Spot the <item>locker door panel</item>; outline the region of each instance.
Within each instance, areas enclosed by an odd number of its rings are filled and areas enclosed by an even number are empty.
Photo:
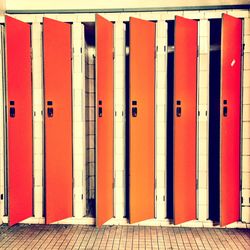
[[[196,98],[197,64],[197,45],[198,25],[196,21],[180,17],[176,17],[175,22],[175,43],[174,66],[174,221],[176,225],[196,218]]]
[[[72,181],[72,93],[71,70],[71,29],[70,24],[64,23],[44,17],[43,28],[44,62],[44,90],[45,124],[45,166],[46,212],[46,223],[48,224],[68,217],[72,217],[72,188],[73,190]]]
[[[96,15],[96,61],[97,97],[97,105],[98,107],[96,117],[97,115],[97,193],[96,208],[97,214],[96,219],[96,223],[98,227],[113,217],[113,191],[113,182],[114,178],[113,174],[114,144],[114,120],[113,116],[114,110],[114,77],[113,54],[113,43],[114,37],[113,24],[99,15]]]
[[[155,23],[134,18],[130,18],[130,104],[129,102],[130,110],[130,165],[130,177],[129,181],[130,185],[129,190],[130,223],[133,223],[148,219],[154,218],[154,181],[155,177],[154,172],[154,156],[155,146],[154,139],[155,135],[154,133],[155,101],[154,97],[155,93]]]
[[[32,151],[32,92],[31,69],[31,59],[30,54],[31,50],[30,35],[30,25],[10,17],[7,15],[5,20],[6,26],[6,46],[7,68],[8,99],[7,103],[8,111],[8,165],[9,171],[8,175],[9,189],[9,224],[10,226],[32,216],[33,210],[32,202],[33,200],[33,192]]]
[[[221,187],[220,212],[220,222],[221,226],[240,220],[240,123],[241,103],[240,99],[241,93],[241,60],[242,38],[242,21],[229,15],[223,14],[222,23],[221,66],[221,145],[221,159],[220,182]]]

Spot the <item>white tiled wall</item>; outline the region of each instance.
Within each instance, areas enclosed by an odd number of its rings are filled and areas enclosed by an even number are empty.
[[[151,225],[169,225],[166,219],[166,162],[167,158],[166,151],[166,103],[167,99],[166,80],[167,58],[164,48],[167,44],[167,25],[166,20],[174,19],[175,15],[180,15],[190,18],[200,18],[199,29],[198,86],[197,90],[198,96],[198,109],[200,113],[198,117],[197,146],[197,175],[199,180],[197,209],[199,222],[184,224],[190,226],[205,226],[212,225],[207,221],[208,215],[208,113],[208,93],[209,71],[209,18],[221,18],[222,10],[212,11],[191,11],[136,13],[105,13],[103,16],[110,20],[115,21],[114,28],[114,47],[115,51],[114,70],[114,94],[115,98],[114,105],[115,114],[114,125],[114,173],[115,179],[114,200],[114,212],[115,218],[111,223],[117,224],[124,220],[126,203],[125,194],[126,187],[125,178],[126,161],[125,150],[125,125],[126,121],[125,110],[125,30],[124,21],[128,21],[130,16],[135,16],[147,20],[157,20],[156,25],[156,45],[158,49],[156,57],[156,89],[155,93],[156,129],[155,139],[156,147],[155,162],[156,186],[155,219],[144,223]],[[74,218],[66,220],[63,223],[93,223],[93,220],[83,218],[86,214],[86,164],[85,149],[86,145],[85,136],[85,76],[93,76],[93,80],[89,79],[86,86],[89,93],[94,93],[94,67],[85,67],[85,62],[94,66],[94,61],[86,61],[84,38],[84,28],[83,21],[94,21],[94,14],[76,14],[72,15],[56,14],[47,14],[46,16],[63,21],[72,22],[72,72],[73,114],[73,140],[74,206]],[[32,22],[32,46],[33,54],[32,67],[33,89],[34,155],[34,177],[35,181],[34,192],[34,218],[26,221],[33,223],[42,223],[43,199],[43,136],[43,117],[42,113],[43,107],[42,28],[41,22],[43,15],[15,15],[15,17],[24,21]],[[250,131],[250,16],[249,11],[234,10],[227,13],[244,18],[244,40],[245,46],[243,72],[242,77],[243,81],[242,136],[242,195],[243,199],[242,210],[242,221],[250,224]],[[3,193],[3,129],[4,123],[0,122],[0,193]],[[6,222],[7,218],[3,216],[3,201],[0,200],[0,217]],[[0,60],[0,96],[2,96],[1,72],[1,57]],[[2,117],[3,107],[2,98],[0,98],[0,117]],[[89,113],[89,118],[94,119],[94,112]],[[88,136],[89,143],[91,147],[93,140]],[[90,152],[89,157],[94,158],[94,153]],[[89,50],[90,54],[94,52]]]

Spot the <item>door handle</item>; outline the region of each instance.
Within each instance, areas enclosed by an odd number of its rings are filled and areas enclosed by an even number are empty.
[[[226,117],[227,117],[228,113],[228,108],[229,107],[225,106],[223,108],[223,116]]]
[[[132,107],[132,117],[137,117],[137,107]]]
[[[48,107],[47,110],[47,114],[49,118],[53,117],[53,108],[52,107]]]
[[[102,100],[99,100],[98,103],[99,104],[98,111],[98,115],[99,117],[103,117],[103,113],[102,104]]]
[[[102,117],[103,112],[102,107],[99,107],[98,110],[98,116],[101,117]]]
[[[10,107],[10,117],[13,118],[15,117],[15,107]]]
[[[226,117],[228,116],[228,106],[223,106],[223,116]],[[225,105],[229,104],[227,102],[227,100],[223,100],[223,104]]]
[[[181,107],[177,107],[176,110],[176,115],[177,117],[181,117]]]

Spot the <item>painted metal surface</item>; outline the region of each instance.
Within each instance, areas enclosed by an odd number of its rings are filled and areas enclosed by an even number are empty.
[[[155,23],[135,18],[130,18],[130,70],[130,101],[129,105],[130,109],[130,137],[129,141],[130,145],[130,167],[129,172],[130,176],[129,183],[129,204],[130,212],[129,216],[130,224],[148,219],[154,218],[154,204],[155,196],[154,192],[155,188],[155,134]]]
[[[222,24],[221,61],[221,98],[220,102],[221,108],[220,112],[221,116],[221,138],[220,149],[221,157],[220,161],[221,166],[220,173],[220,222],[221,226],[240,220],[240,140],[241,94],[241,61],[242,39],[242,20],[223,13]]]
[[[174,64],[174,223],[179,224],[196,218],[196,115],[196,102],[197,80],[197,55],[198,47],[197,43],[198,35],[198,25],[197,21],[192,20],[177,16],[175,20],[175,41]]]
[[[73,188],[72,183],[73,178],[72,175],[72,96],[71,63],[71,25],[47,18],[43,19],[43,38],[44,60],[44,89],[45,145],[45,195],[46,199],[45,206],[45,218],[47,224],[70,217],[72,217],[72,206],[73,202],[72,193]]]
[[[101,15],[96,15],[96,69],[97,91],[97,108],[96,112],[97,122],[97,181],[96,220],[96,225],[99,227],[113,217],[114,209],[114,192],[113,188],[114,174],[114,165],[113,161],[114,157],[114,64],[113,60],[114,34],[114,30],[113,23],[105,19]]]
[[[8,16],[6,16],[6,43],[7,73],[8,97],[7,103],[8,111],[8,158],[9,206],[9,226],[13,225],[23,220],[32,216],[33,210],[33,175],[32,164],[33,160],[32,155],[33,150],[32,135],[32,91],[31,68],[31,54],[30,31],[30,25]]]

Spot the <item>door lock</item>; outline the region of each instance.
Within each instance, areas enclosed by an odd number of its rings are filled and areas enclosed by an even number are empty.
[[[15,106],[14,108],[15,102],[11,100],[10,103],[10,117],[13,118],[15,117]]]
[[[53,106],[52,108],[53,102],[51,101],[47,101],[47,106],[48,104],[47,110],[47,114],[49,118],[53,117],[53,112],[54,114],[53,110]]]
[[[226,117],[228,116],[228,106],[223,106],[223,116]],[[223,100],[223,104],[225,105],[229,104],[227,102],[227,100]]]
[[[138,113],[137,106],[137,102],[138,101],[134,100],[132,102],[132,117],[137,117],[137,111]]]
[[[103,117],[103,113],[102,104],[102,100],[99,100],[98,105],[99,103],[98,111],[98,115],[99,117]]]
[[[177,117],[181,117],[181,111],[182,113],[181,106],[181,101],[179,100],[177,100],[176,105],[177,103],[176,111],[176,115]]]

